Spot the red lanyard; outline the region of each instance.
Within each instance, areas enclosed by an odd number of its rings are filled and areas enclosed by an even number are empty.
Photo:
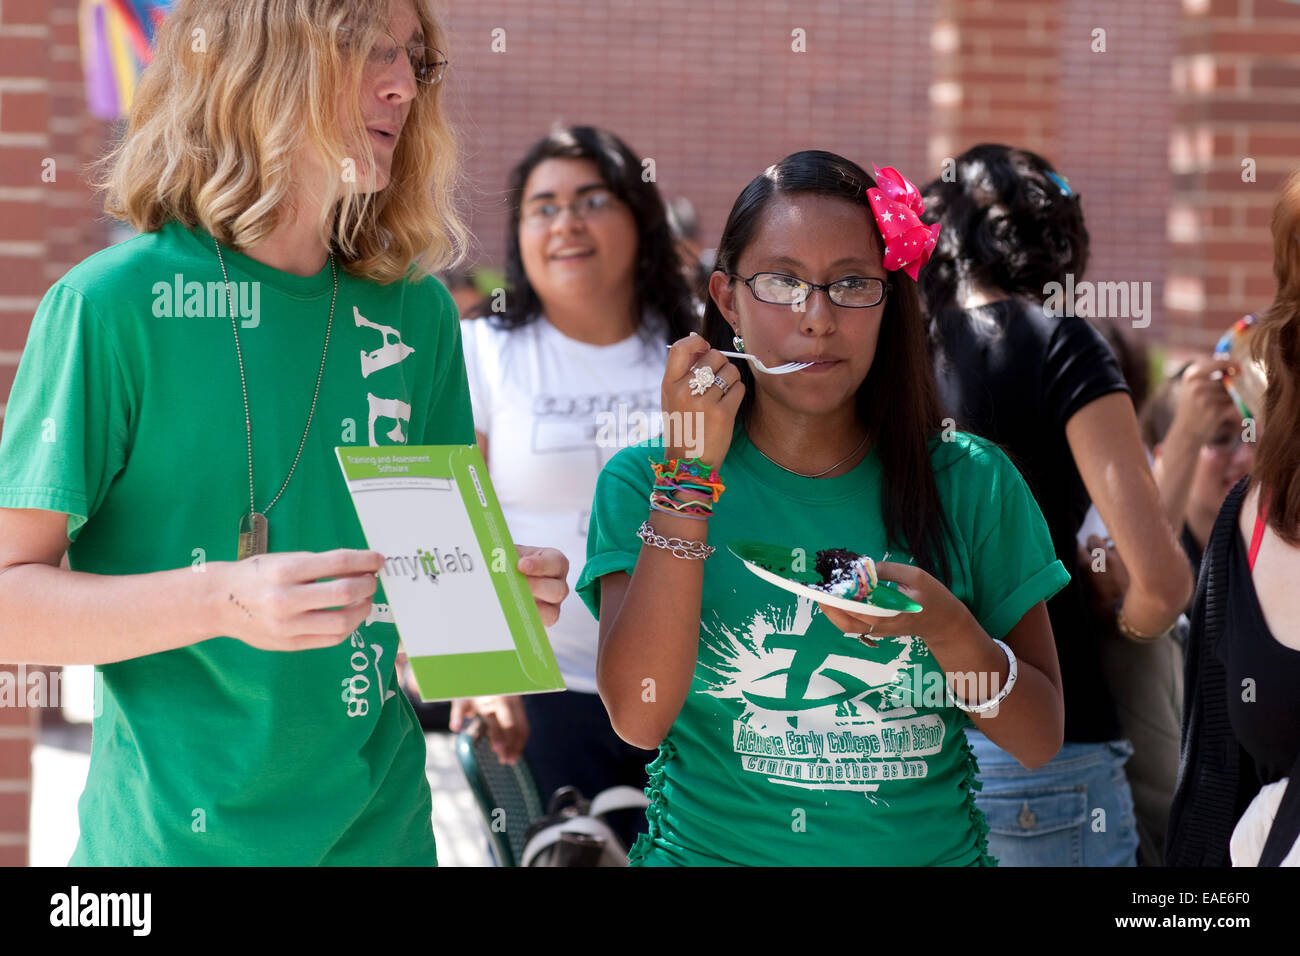
[[[1248,565],[1252,573],[1254,568],[1258,552],[1260,548],[1265,530],[1268,508],[1268,502],[1265,496],[1265,490],[1261,489],[1259,504],[1255,521],[1251,543],[1248,555]]]

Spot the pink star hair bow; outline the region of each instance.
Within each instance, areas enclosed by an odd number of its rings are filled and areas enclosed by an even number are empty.
[[[918,217],[924,212],[924,201],[916,187],[892,167],[880,168],[873,166],[878,185],[865,191],[885,243],[883,266],[890,271],[902,269],[914,280],[918,279],[919,270],[928,262],[937,242],[940,224],[925,226]]]

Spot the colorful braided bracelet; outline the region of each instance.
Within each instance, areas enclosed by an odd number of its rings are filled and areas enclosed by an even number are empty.
[[[650,507],[657,511],[695,519],[706,519],[712,515],[716,503],[725,487],[721,481],[716,467],[707,469],[698,458],[690,459],[672,459],[662,463],[651,461],[656,477],[655,484],[650,495]]]

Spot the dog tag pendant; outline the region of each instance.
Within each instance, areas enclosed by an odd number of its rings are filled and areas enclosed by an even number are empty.
[[[254,555],[266,554],[268,550],[269,527],[266,517],[260,513],[253,512],[244,516],[241,520],[239,529],[237,561]]]

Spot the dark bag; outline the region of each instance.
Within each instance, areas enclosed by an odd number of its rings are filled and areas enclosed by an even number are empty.
[[[605,789],[588,802],[576,788],[569,786],[560,789],[552,796],[546,816],[532,824],[527,831],[520,866],[581,867],[619,867],[627,865],[627,850],[602,816],[614,810],[648,807],[648,801],[642,792],[628,786],[618,786]]]

